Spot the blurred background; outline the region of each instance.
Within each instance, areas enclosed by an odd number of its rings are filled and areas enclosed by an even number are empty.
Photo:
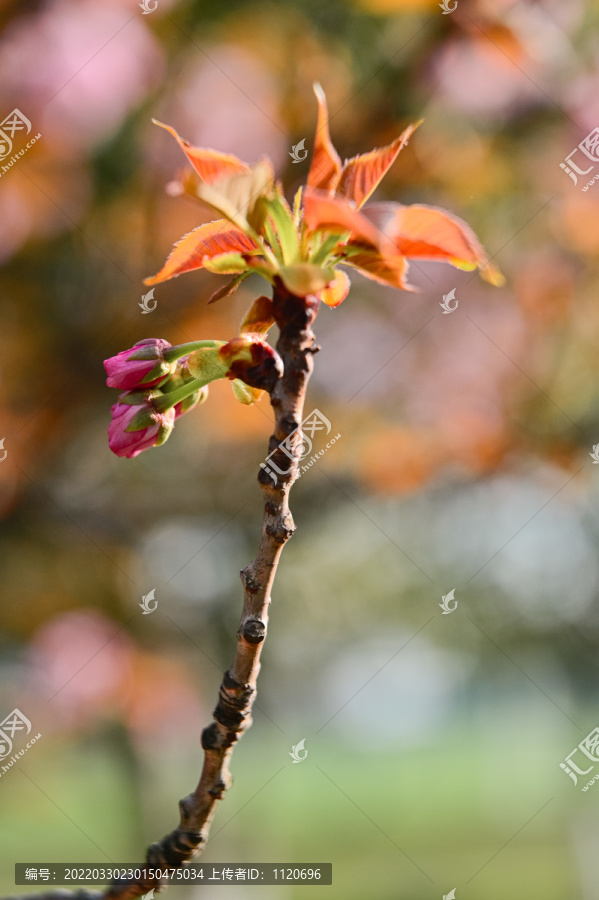
[[[253,727],[234,751],[232,789],[218,811],[203,860],[222,863],[333,862],[332,887],[269,887],[272,898],[320,897],[434,900],[456,888],[456,898],[552,900],[599,898],[597,795],[576,788],[558,765],[598,722],[597,693],[599,476],[589,455],[599,438],[599,186],[583,193],[558,165],[599,122],[598,5],[577,0],[461,0],[450,15],[428,0],[230,0],[163,0],[146,16],[135,0],[3,0],[0,4],[0,117],[18,107],[42,138],[0,178],[0,295],[3,308],[0,489],[2,589],[0,719],[18,707],[43,737],[0,778],[0,894],[14,893],[14,862],[133,862],[177,823],[177,801],[194,788],[201,767],[200,739],[234,648],[242,595],[237,573],[254,555],[261,524],[261,494],[255,479],[271,433],[269,406],[241,407],[226,384],[216,384],[206,404],[178,422],[168,444],[128,461],[111,455],[105,434],[116,392],[106,388],[102,360],[146,337],[228,340],[263,283],[249,279],[235,295],[209,307],[206,300],[224,279],[197,272],[157,287],[152,316],[141,313],[142,278],[159,270],[174,241],[210,216],[186,198],[170,199],[163,189],[185,163],[176,143],[150,119],[166,120],[191,142],[233,153],[250,162],[269,154],[290,196],[305,178],[309,163],[293,164],[288,152],[302,138],[311,150],[316,116],[312,82],[320,80],[328,96],[333,140],[343,158],[391,141],[411,120],[425,119],[376,196],[449,208],[471,224],[508,280],[501,290],[447,266],[421,264],[410,271],[420,293],[397,292],[355,276],[351,295],[338,310],[323,309],[316,324],[321,347],[306,409],[319,408],[341,437],[296,484],[291,501],[298,532],[284,553],[275,588]],[[251,887],[201,887],[203,897],[242,900]],[[145,617],[137,604],[154,588],[158,609]],[[438,304],[455,287],[459,307],[446,316]],[[437,604],[454,588],[458,608],[445,616]],[[295,766],[288,753],[303,738],[309,756]]]

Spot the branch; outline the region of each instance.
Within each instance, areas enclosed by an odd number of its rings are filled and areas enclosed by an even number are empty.
[[[275,429],[269,440],[269,454],[274,451],[272,460],[283,473],[275,486],[262,467],[258,477],[265,501],[261,538],[255,559],[240,573],[245,596],[233,663],[223,676],[213,722],[202,731],[204,761],[201,776],[195,791],[180,801],[180,823],[176,829],[149,847],[146,857],[146,867],[161,869],[177,867],[199,855],[207,842],[210,826],[217,806],[230,784],[229,762],[234,745],[252,723],[251,712],[255,698],[262,646],[266,635],[271,591],[282,549],[296,529],[288,505],[289,491],[298,471],[298,448],[294,447],[294,461],[280,449],[280,444],[294,432],[302,423],[305,394],[313,366],[313,355],[318,349],[311,327],[317,314],[320,301],[314,295],[303,298],[292,295],[278,279],[273,290],[274,316],[280,332],[276,348],[283,361],[285,373],[276,381],[269,398],[275,415]],[[130,900],[160,886],[154,879],[113,883],[104,894],[84,891],[54,891],[39,900]]]

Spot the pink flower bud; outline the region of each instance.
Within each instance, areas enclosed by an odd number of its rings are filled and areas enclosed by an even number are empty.
[[[119,457],[133,458],[146,449],[162,444],[167,440],[173,428],[176,415],[174,407],[161,412],[154,407],[152,401],[163,394],[159,391],[129,391],[120,395],[117,402],[111,409],[112,419],[108,429],[109,447]]]
[[[167,362],[162,355],[164,351],[172,346],[166,340],[153,338],[137,342],[133,348],[120,352],[115,356],[104,361],[104,365],[107,375],[107,386],[124,390],[132,390],[138,388],[148,388],[157,384],[167,375],[174,371],[177,366],[177,361]]]

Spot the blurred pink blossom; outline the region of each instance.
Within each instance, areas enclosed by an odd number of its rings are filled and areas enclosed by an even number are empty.
[[[41,626],[32,642],[30,653],[35,679],[45,694],[58,721],[70,727],[83,725],[114,708],[117,695],[131,664],[132,645],[121,625],[90,609],[65,613]]]
[[[475,115],[491,120],[505,116],[511,111],[542,105],[548,102],[543,91],[543,74],[538,65],[533,65],[529,59],[522,59],[514,47],[504,48],[495,45],[493,40],[481,35],[480,37],[461,37],[450,40],[436,52],[431,63],[431,72],[437,98],[445,101],[467,115]]]
[[[279,113],[281,99],[278,88],[271,72],[257,58],[234,46],[221,45],[203,47],[208,55],[194,52],[193,61],[182,81],[182,85],[174,102],[169,103],[169,120],[175,122],[178,132],[195,145],[211,147],[233,153],[251,164],[264,155],[271,157],[277,169],[287,161],[289,139]],[[180,155],[173,151],[172,159],[180,159]]]
[[[56,0],[38,14],[31,13],[16,20],[5,32],[0,42],[0,91],[3,105],[8,111],[15,106],[21,108],[46,141],[64,145],[70,149],[89,146],[117,128],[125,116],[159,81],[162,70],[162,52],[143,17],[119,8],[120,4],[95,2],[88,0]]]
[[[568,85],[565,94],[565,103],[573,118],[583,131],[579,134],[576,130],[572,130],[572,147],[576,146],[579,142],[589,132],[599,125],[599,68],[593,72],[583,75]]]
[[[203,713],[199,700],[190,684],[190,674],[181,660],[142,651],[136,647],[120,624],[93,610],[79,610],[65,613],[48,622],[39,629],[32,642],[29,653],[33,674],[33,685],[46,701],[41,713],[49,713],[48,727],[56,730],[93,728],[103,719],[121,720],[141,741],[180,739],[196,733]]]

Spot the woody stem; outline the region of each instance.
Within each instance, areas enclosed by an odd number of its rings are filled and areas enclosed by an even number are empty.
[[[176,829],[148,849],[146,860],[149,867],[162,869],[181,865],[197,856],[205,846],[216,807],[230,783],[229,762],[234,745],[250,726],[262,647],[266,635],[272,586],[283,547],[296,530],[288,505],[290,488],[298,473],[298,459],[292,459],[277,448],[301,425],[306,389],[314,366],[313,356],[317,349],[312,328],[320,302],[314,295],[303,298],[291,295],[278,279],[273,290],[274,316],[280,332],[276,348],[284,363],[284,374],[277,381],[270,396],[275,422],[274,431],[269,440],[269,453],[278,469],[286,470],[275,485],[262,467],[258,477],[265,501],[261,538],[255,558],[241,573],[244,595],[242,612],[233,662],[223,677],[213,720],[202,732],[204,760],[199,783],[192,793],[180,801],[180,822]],[[126,900],[142,895],[157,885],[155,881],[141,880],[112,885],[105,894],[105,900]]]

